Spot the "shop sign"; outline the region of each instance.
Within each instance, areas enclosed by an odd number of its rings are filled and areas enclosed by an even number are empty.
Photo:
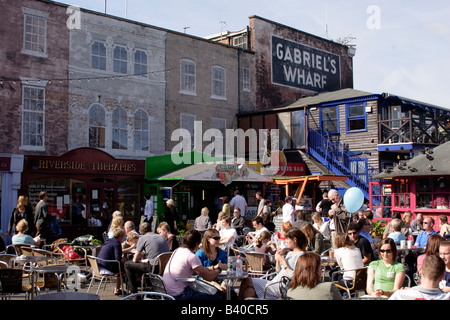
[[[126,160],[122,159],[116,159],[105,153],[94,149],[83,148],[70,151],[62,156],[60,157],[53,157],[25,156],[25,171],[31,171],[43,173],[43,172],[60,173],[75,173],[90,174],[95,173],[118,174],[139,174],[144,172],[145,161]]]
[[[240,165],[236,164],[218,164],[215,169],[216,169],[216,174],[220,180],[221,183],[225,185],[225,186],[229,184],[234,180],[241,178],[247,177],[249,174],[248,170],[247,165],[243,164]]]
[[[270,166],[268,167],[263,165],[259,162],[256,164],[251,164],[247,162],[248,167],[251,169],[264,175],[275,176],[304,176],[306,168],[305,163],[296,163],[286,162],[278,166]]]
[[[340,89],[340,56],[301,44],[274,36],[272,36],[272,82],[276,84],[284,85],[297,88],[311,90],[315,92],[334,91]]]

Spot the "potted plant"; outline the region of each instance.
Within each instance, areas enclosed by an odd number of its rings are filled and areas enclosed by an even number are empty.
[[[373,229],[372,236],[373,238],[382,239],[383,234],[386,227],[386,225],[384,225],[379,221],[373,221]]]

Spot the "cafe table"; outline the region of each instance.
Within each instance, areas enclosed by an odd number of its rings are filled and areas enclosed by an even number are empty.
[[[235,283],[239,280],[240,280],[244,279],[248,277],[248,272],[244,272],[238,275],[234,272],[235,273],[230,273],[227,271],[223,271],[217,276],[216,280],[223,281],[225,282],[226,286],[226,298],[227,300],[231,300],[231,291]]]
[[[42,294],[37,296],[32,300],[100,300],[100,296],[96,294],[83,292],[74,292],[66,291],[68,292],[62,292],[50,293]]]
[[[48,266],[44,266],[33,268],[33,271],[39,273],[54,273],[57,277],[58,282],[57,287],[57,292],[61,292],[61,286],[62,278],[67,272],[69,266],[67,265],[46,265]]]

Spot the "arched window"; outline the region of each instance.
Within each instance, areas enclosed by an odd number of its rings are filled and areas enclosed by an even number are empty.
[[[115,108],[112,114],[112,149],[127,149],[128,132],[127,123],[127,115],[124,109],[119,107],[120,108]]]
[[[144,110],[140,109],[136,111],[134,118],[134,150],[138,150],[147,151],[149,150],[149,130],[148,115]]]
[[[105,148],[105,138],[106,128],[105,111],[103,107],[99,104],[95,104],[90,107],[89,114],[89,146],[97,148]]]

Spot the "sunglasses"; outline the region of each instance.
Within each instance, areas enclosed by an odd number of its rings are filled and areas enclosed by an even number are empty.
[[[392,250],[390,249],[384,250],[380,249],[379,251],[382,253],[388,253],[388,254],[392,253]]]
[[[356,235],[359,233],[357,232],[348,232],[348,235]]]
[[[218,241],[220,240],[220,236],[216,236],[214,237],[210,237],[210,238],[215,240]]]

